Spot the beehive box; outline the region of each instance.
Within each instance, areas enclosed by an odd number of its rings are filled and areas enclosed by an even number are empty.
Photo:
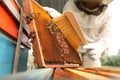
[[[6,35],[4,32],[0,31],[0,77],[3,76],[11,74],[12,72],[13,67],[14,57],[16,45],[14,40],[9,37],[9,35]],[[20,50],[19,61],[18,66],[18,70],[16,71],[20,72],[25,71],[27,68],[27,64],[28,50],[27,48],[21,48]]]

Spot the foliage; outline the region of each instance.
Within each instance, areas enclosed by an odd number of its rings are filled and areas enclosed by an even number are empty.
[[[105,56],[101,58],[102,67],[103,66],[109,66],[120,67],[120,49],[117,55],[115,55]]]

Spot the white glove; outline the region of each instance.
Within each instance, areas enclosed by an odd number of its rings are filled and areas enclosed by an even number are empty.
[[[48,12],[52,18],[54,18],[61,15],[58,11],[52,8],[47,7],[43,7],[47,12],[48,10]]]
[[[81,54],[85,54],[90,50],[92,49],[85,48],[87,49],[82,48],[78,48],[77,52]]]
[[[86,54],[92,59],[95,60],[95,59],[99,59],[104,51],[105,49],[105,48],[102,44],[96,43],[91,43],[82,47],[84,48],[82,49],[89,49]]]

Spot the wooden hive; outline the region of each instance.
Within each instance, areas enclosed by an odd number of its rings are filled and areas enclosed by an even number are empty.
[[[16,45],[16,41],[13,39],[8,35],[2,31],[0,31],[0,77],[12,74],[13,66],[15,51]],[[28,53],[28,49],[26,48],[21,48],[20,50],[19,59],[17,71],[18,72],[26,71],[27,67],[27,61]]]
[[[19,20],[20,16],[19,9],[16,3],[15,4],[15,0],[0,0],[0,76],[5,76],[11,74],[12,74],[13,70],[12,72],[13,69],[15,54],[16,45],[18,37],[19,24]],[[30,45],[28,43],[28,37],[25,31],[24,33],[23,31],[22,36],[22,40],[21,38],[23,48],[20,48],[20,54],[18,53],[19,54],[19,58],[18,63],[17,72],[25,71],[27,68],[27,61],[28,51],[28,47],[30,47]]]
[[[17,40],[18,36],[18,32],[20,19],[20,12],[19,14],[20,11],[16,3],[15,4],[15,0],[10,0],[12,1],[8,0],[1,0],[0,3],[0,30],[4,31],[6,33],[13,38]],[[22,33],[22,39],[21,40],[22,44],[29,48],[30,48],[30,46],[28,42],[28,36],[25,31]]]

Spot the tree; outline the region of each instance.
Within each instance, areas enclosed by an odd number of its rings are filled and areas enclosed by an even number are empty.
[[[102,67],[103,66],[107,66],[120,67],[120,49],[117,55],[105,56],[101,58]]]

